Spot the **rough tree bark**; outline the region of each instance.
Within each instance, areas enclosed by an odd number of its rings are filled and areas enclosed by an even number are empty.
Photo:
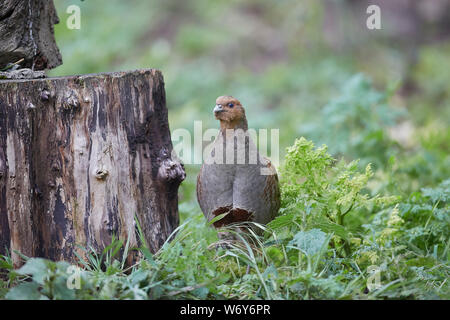
[[[38,256],[58,260],[74,261],[77,244],[101,250],[110,243],[113,235],[125,240],[129,237],[131,246],[139,245],[135,222],[135,215],[142,229],[148,246],[153,252],[159,248],[179,223],[177,192],[179,185],[185,176],[182,164],[173,156],[165,100],[165,94],[162,74],[156,70],[141,71],[27,80],[0,81],[0,252],[17,250],[28,256]],[[14,262],[19,263],[19,257],[13,253]]]
[[[54,68],[62,63],[62,59],[54,38],[54,24],[58,24],[59,20],[52,0],[1,0],[0,11],[0,70],[4,68],[8,63],[12,63],[25,59],[20,65],[25,68],[34,68],[34,70],[41,70]]]

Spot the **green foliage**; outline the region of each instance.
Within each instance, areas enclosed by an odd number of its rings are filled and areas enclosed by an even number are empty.
[[[312,229],[308,231],[300,231],[294,235],[293,239],[289,243],[290,246],[293,246],[300,250],[308,256],[312,256],[319,252],[325,244],[327,238],[327,234],[318,229]]]
[[[449,217],[450,179],[434,187],[424,188],[403,200],[395,196],[379,196],[368,193],[372,173],[369,165],[362,173],[355,162],[336,161],[328,154],[326,146],[315,148],[311,141],[300,138],[289,148],[282,169],[282,208],[279,216],[266,227],[264,236],[258,236],[250,229],[242,233],[243,225],[230,226],[222,230],[215,231],[198,212],[183,223],[157,253],[153,254],[145,247],[133,248],[116,239],[100,254],[84,249],[86,259],[79,258],[80,289],[70,289],[67,284],[73,275],[67,262],[53,262],[38,258],[28,259],[22,268],[14,272],[10,258],[4,256],[0,261],[3,271],[2,296],[8,299],[266,299],[411,299],[448,298],[450,294],[447,280],[449,276]],[[127,267],[124,262],[129,250],[139,250],[141,258],[137,264]],[[217,237],[217,231],[233,234],[236,239],[223,248]],[[186,204],[179,208],[184,216],[196,209]],[[380,275],[379,283],[374,282],[374,271]]]
[[[215,251],[208,249],[209,244],[214,241],[215,231],[206,226],[201,227],[198,217],[195,222],[189,220],[191,228],[187,228],[188,221],[175,231],[176,237],[170,242],[166,242],[161,250],[154,255],[145,247],[135,249],[140,251],[142,259],[138,264],[127,267],[124,263],[124,258],[129,252],[120,240],[114,240],[101,254],[97,254],[91,250],[84,249],[87,259],[79,258],[79,267],[80,288],[69,288],[68,282],[72,282],[75,271],[70,269],[70,264],[63,262],[54,262],[39,258],[28,259],[24,265],[15,272],[10,267],[9,272],[19,275],[10,282],[12,288],[2,293],[6,299],[130,299],[191,298],[220,297],[216,286],[230,277],[217,271],[218,265],[214,262]],[[0,259],[3,265],[9,261]],[[119,249],[124,249],[123,254],[119,254]]]
[[[442,259],[447,259],[449,241],[450,237],[450,179],[447,179],[437,186],[433,188],[422,188],[421,192],[413,193],[408,200],[401,204],[399,208],[399,215],[405,222],[405,232],[401,236],[423,254],[430,254],[437,257],[442,255]]]
[[[30,258],[21,268],[17,270],[17,274],[20,275],[20,284],[12,288],[5,296],[6,299],[33,300],[42,300],[55,299],[62,300],[75,298],[75,292],[67,287],[68,274],[66,272],[70,265],[66,262],[54,262],[38,258]]]
[[[340,96],[330,101],[322,110],[321,121],[307,128],[306,132],[317,140],[322,141],[330,147],[330,151],[333,155],[344,156],[349,159],[360,158],[364,165],[371,162],[378,168],[384,168],[389,157],[398,153],[398,147],[388,134],[388,129],[394,127],[401,116],[406,115],[404,110],[396,108],[389,104],[389,99],[394,92],[391,88],[384,92],[380,92],[373,88],[370,80],[362,74],[357,74],[344,83]]]
[[[302,138],[295,141],[294,146],[288,148],[284,165],[280,170],[282,185],[282,194],[283,214],[268,225],[277,230],[281,227],[289,227],[289,234],[299,229],[303,230],[312,226],[316,226],[325,232],[331,232],[347,241],[351,235],[350,231],[344,225],[344,217],[350,213],[361,214],[362,209],[373,210],[382,205],[388,205],[396,201],[395,197],[370,196],[364,189],[373,174],[368,164],[364,172],[360,173],[356,161],[346,164],[343,160],[335,165],[335,161],[327,152],[327,147],[323,146],[316,149],[311,141]]]

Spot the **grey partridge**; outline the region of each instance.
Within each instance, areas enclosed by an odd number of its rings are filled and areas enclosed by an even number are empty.
[[[216,119],[220,120],[220,131],[213,143],[209,146],[210,152],[205,151],[204,161],[197,179],[197,197],[200,207],[208,221],[221,214],[227,214],[221,219],[213,223],[216,228],[238,222],[252,221],[261,224],[267,224],[275,217],[280,207],[280,192],[277,172],[269,160],[258,153],[257,149],[248,132],[248,126],[244,108],[238,100],[231,96],[220,96],[217,100],[213,111]]]

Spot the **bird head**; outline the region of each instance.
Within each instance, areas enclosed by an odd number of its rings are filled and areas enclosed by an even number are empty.
[[[239,128],[247,130],[247,122],[245,114],[245,110],[241,104],[239,100],[231,96],[221,96],[216,99],[216,104],[213,111],[216,119],[220,120],[221,128],[224,129],[235,129]]]

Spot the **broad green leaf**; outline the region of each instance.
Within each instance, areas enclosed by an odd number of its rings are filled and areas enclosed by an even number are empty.
[[[11,300],[39,300],[41,297],[39,290],[40,285],[37,283],[33,281],[34,282],[28,282],[22,283],[17,286],[12,288],[8,293],[5,298]]]

